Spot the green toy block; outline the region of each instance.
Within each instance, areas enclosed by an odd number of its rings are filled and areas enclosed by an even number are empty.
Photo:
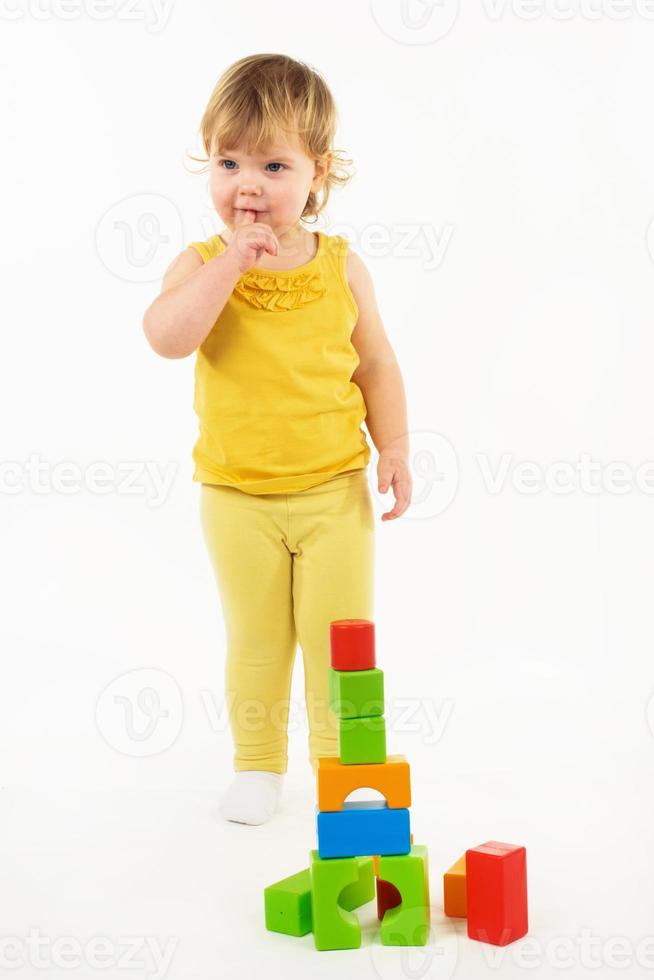
[[[373,856],[358,856],[354,859],[358,865],[359,880],[345,886],[340,895],[338,902],[345,910],[350,911],[361,906],[374,899],[376,894],[374,863]]]
[[[374,863],[371,858],[354,857],[321,859],[316,849],[310,852],[311,902],[315,947],[319,950],[329,950],[359,948],[361,944],[361,927],[352,909],[373,899],[375,895]]]
[[[380,855],[378,859],[378,878],[393,884],[399,891],[402,899],[401,904],[387,910],[381,922],[381,941],[383,945],[423,946],[427,944],[430,922],[430,909],[428,855],[426,846],[413,844],[409,853],[405,855]]]
[[[265,925],[268,930],[288,935],[301,937],[312,931],[311,878],[310,868],[307,868],[264,889]],[[339,903],[345,910],[351,910],[372,900],[375,896],[374,858],[365,856],[354,859],[358,866],[358,880],[344,888],[340,896]]]
[[[382,763],[386,761],[386,731],[385,720],[383,716],[357,718],[347,718],[339,720],[339,751],[340,761],[344,764]]]
[[[268,886],[264,889],[265,925],[268,930],[298,937],[306,935],[312,928],[310,877],[309,869],[306,869]]]
[[[382,669],[376,668],[363,670],[341,671],[328,667],[328,678],[329,707],[332,712],[341,718],[369,717],[383,715],[384,711],[384,677]]]

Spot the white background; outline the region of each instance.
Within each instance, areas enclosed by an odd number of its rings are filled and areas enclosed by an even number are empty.
[[[459,11],[453,3],[263,3],[84,4],[3,0],[0,27],[2,174],[2,581],[0,720],[0,951],[9,976],[169,978],[296,976],[399,977],[648,976],[654,963],[654,892],[652,606],[652,369],[654,154],[652,119],[654,9],[623,0],[510,3],[471,0]],[[184,156],[202,153],[197,128],[212,87],[226,66],[248,53],[280,51],[305,61],[323,73],[339,106],[338,144],[357,164],[354,181],[333,195],[320,228],[347,235],[374,275],[381,313],[406,380],[415,502],[400,521],[380,522],[393,501],[377,493],[374,453],[369,478],[377,517],[377,663],[385,671],[389,751],[405,753],[412,767],[414,840],[429,847],[433,931],[429,948],[408,952],[380,945],[374,904],[362,909],[363,949],[319,954],[312,941],[267,933],[263,923],[263,887],[306,866],[315,839],[313,786],[307,759],[300,651],[292,690],[298,706],[281,811],[263,828],[225,824],[216,801],[231,777],[231,743],[223,706],[224,635],[219,598],[200,530],[198,485],[191,480],[193,358],[168,362],[149,349],[140,322],[169,260],[188,243],[220,229],[198,166]],[[530,937],[500,951],[467,939],[464,922],[442,917],[442,873],[468,848],[489,838],[527,846]],[[596,493],[573,470],[582,456],[594,460]],[[151,948],[166,948],[172,961],[158,967]],[[105,937],[104,954],[93,959],[92,937]],[[90,479],[96,463],[106,464],[101,484]],[[42,939],[37,960],[29,930]]]

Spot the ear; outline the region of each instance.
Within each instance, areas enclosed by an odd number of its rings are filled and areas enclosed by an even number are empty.
[[[311,189],[314,193],[320,189],[326,178],[331,170],[333,159],[333,153],[329,150],[325,155],[322,162],[316,161],[315,168],[315,174],[312,183]]]

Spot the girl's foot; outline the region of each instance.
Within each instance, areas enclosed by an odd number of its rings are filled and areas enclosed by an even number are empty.
[[[263,824],[272,817],[276,810],[282,790],[283,774],[268,771],[252,770],[236,771],[233,781],[221,799],[219,808],[222,816],[229,821],[253,825]]]

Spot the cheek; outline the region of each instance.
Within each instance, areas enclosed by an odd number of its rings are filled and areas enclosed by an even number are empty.
[[[275,188],[275,192],[272,196],[280,205],[295,208],[302,195],[302,189],[296,184],[288,184],[284,186],[279,186]]]
[[[224,171],[222,171],[217,168],[213,168],[210,172],[209,179],[209,183],[212,193],[216,194],[222,197],[226,196],[230,189],[230,181]]]

